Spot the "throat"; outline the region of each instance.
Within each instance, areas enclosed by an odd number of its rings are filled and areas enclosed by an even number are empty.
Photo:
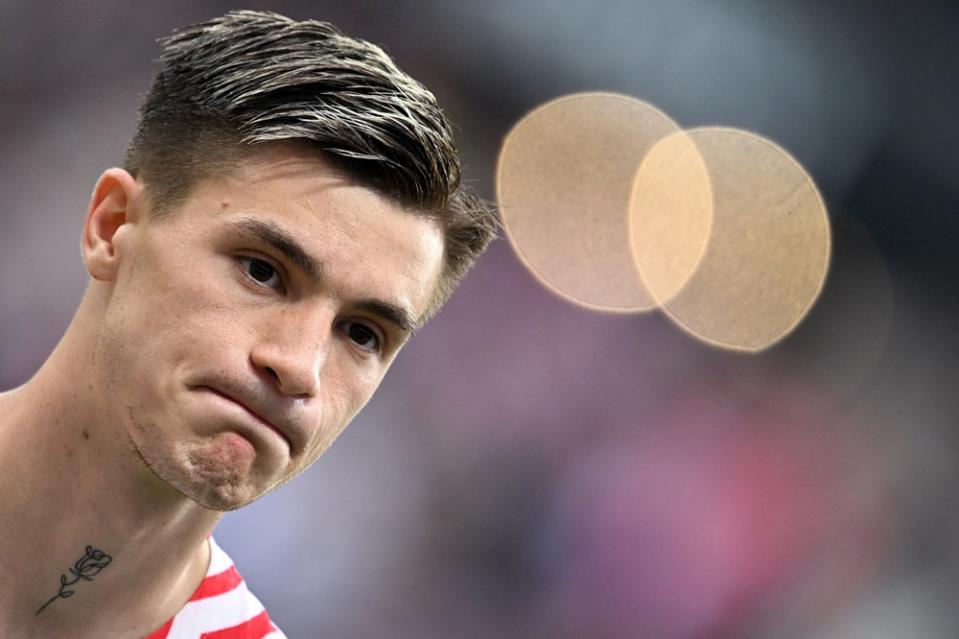
[[[142,469],[122,440],[104,436],[108,430],[95,423],[75,423],[38,401],[24,403],[30,410],[17,409],[7,395],[0,396],[0,571],[7,586],[0,588],[0,637],[40,639],[71,636],[126,639],[132,636],[144,636],[160,627],[184,605],[205,575],[209,554],[206,541],[220,516],[182,497],[156,499],[155,477],[144,481]]]

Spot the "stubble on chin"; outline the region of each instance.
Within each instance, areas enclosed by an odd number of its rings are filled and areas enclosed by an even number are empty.
[[[260,494],[253,491],[249,483],[255,473],[249,462],[230,455],[229,447],[219,445],[214,441],[205,441],[185,451],[186,481],[192,484],[188,496],[202,506],[211,510],[223,512],[235,510],[244,506],[255,500]]]
[[[128,405],[127,410],[132,430],[126,433],[130,450],[143,468],[167,490],[186,498],[207,510],[218,512],[226,512],[239,509],[254,500],[259,495],[251,495],[244,479],[249,475],[250,469],[230,459],[224,450],[204,450],[203,444],[189,445],[163,441],[161,427],[152,422],[139,420],[133,408]],[[135,438],[133,432],[140,436]]]

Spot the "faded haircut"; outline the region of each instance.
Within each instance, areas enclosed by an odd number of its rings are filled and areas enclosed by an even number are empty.
[[[491,208],[461,181],[461,171],[450,125],[430,91],[398,68],[379,46],[344,35],[330,24],[312,20],[298,22],[274,13],[236,10],[211,21],[179,29],[163,40],[162,66],[141,106],[137,129],[125,155],[124,168],[144,182],[153,215],[170,215],[201,179],[227,174],[262,143],[306,142],[334,166],[417,213],[435,220],[444,231],[445,249],[444,266],[434,298],[423,320],[433,315],[496,235],[496,220]]]

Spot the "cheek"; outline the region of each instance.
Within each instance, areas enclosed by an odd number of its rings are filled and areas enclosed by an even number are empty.
[[[192,271],[188,277],[186,269],[178,269],[182,273],[168,273],[152,271],[153,277],[144,277],[134,270],[123,284],[118,286],[104,317],[97,340],[96,354],[108,388],[135,387],[140,394],[146,389],[156,389],[155,393],[165,396],[167,390],[156,386],[171,382],[171,370],[186,366],[208,365],[225,366],[230,362],[230,349],[238,348],[243,343],[240,321],[235,304],[230,304],[229,292],[220,274]]]
[[[324,411],[327,418],[326,427],[320,430],[326,435],[327,445],[331,444],[348,425],[372,397],[383,378],[383,374],[377,374],[350,370],[339,376],[331,376],[332,381],[326,385],[326,392],[323,397],[323,404],[331,410]],[[350,380],[344,384],[342,380]]]
[[[328,405],[335,408],[339,421],[347,423],[364,407],[378,387],[385,373],[374,364],[358,366],[349,356],[343,356],[342,365],[330,367],[323,371],[327,381],[324,402]]]
[[[341,371],[338,367],[327,367],[324,371],[323,390],[320,399],[322,423],[316,432],[316,438],[306,458],[304,467],[309,466],[330,446],[349,424],[357,413],[363,408],[378,386],[382,376],[358,372],[354,370]]]

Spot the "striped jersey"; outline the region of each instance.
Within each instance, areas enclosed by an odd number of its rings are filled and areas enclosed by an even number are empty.
[[[210,564],[205,577],[184,607],[161,628],[144,639],[286,639],[285,635],[272,622],[260,601],[248,590],[245,582],[238,572],[231,558],[209,537],[211,553]]]

